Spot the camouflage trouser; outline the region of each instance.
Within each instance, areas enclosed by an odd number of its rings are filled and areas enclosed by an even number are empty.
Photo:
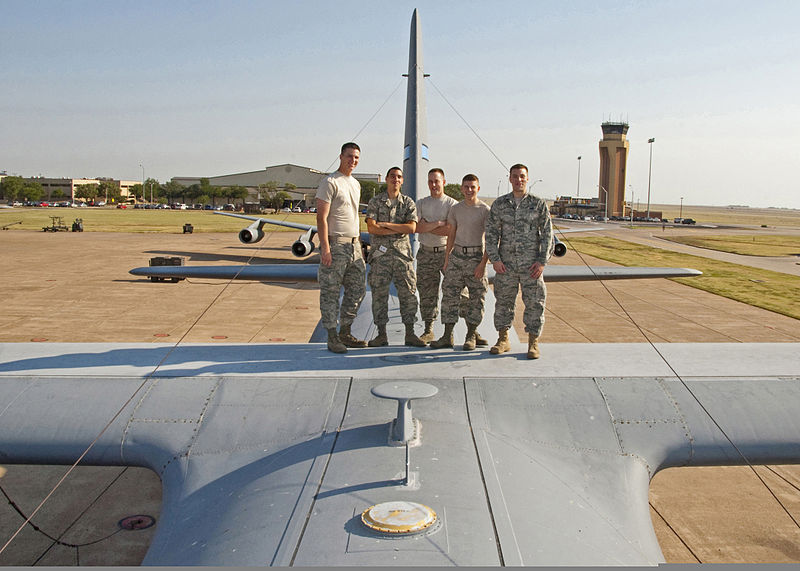
[[[391,253],[387,253],[376,257],[373,252],[370,256],[370,269],[368,277],[368,281],[372,294],[372,310],[374,323],[381,326],[388,324],[388,301],[390,284],[394,282],[398,294],[401,317],[404,324],[412,324],[416,322],[417,318],[418,303],[416,295],[416,278],[412,262]]]
[[[484,276],[480,279],[474,278],[474,271],[482,257],[483,253],[465,254],[458,252],[458,245],[450,255],[448,266],[442,284],[442,315],[441,320],[443,324],[456,323],[459,316],[463,316],[468,324],[480,324],[483,318],[485,296],[489,285],[484,271]],[[462,301],[462,290],[466,287],[469,292],[469,297],[466,301],[465,311],[460,311],[459,306]]]
[[[320,306],[322,323],[325,329],[337,328],[337,314],[342,325],[350,325],[354,321],[359,307],[366,293],[365,277],[366,269],[365,263],[362,255],[360,241],[353,244],[331,244],[332,262],[330,266],[319,265],[318,272],[318,278],[320,289]],[[339,303],[340,291],[343,286],[344,292],[340,308]]]
[[[527,268],[520,271],[514,271],[510,266],[506,265],[507,271],[503,274],[496,274],[494,280],[495,307],[494,322],[495,327],[498,331],[512,326],[517,295],[520,286],[522,290],[522,297],[525,308],[523,315],[523,320],[526,332],[532,333],[538,338],[541,334],[544,322],[544,313],[546,294],[545,282],[541,276],[535,280],[531,278]]]
[[[445,256],[445,249],[443,245],[438,252],[434,252],[433,248],[420,246],[417,255],[417,271],[416,276],[419,295],[420,314],[423,321],[434,321],[439,315],[439,304],[440,282],[442,274],[441,270],[444,264]],[[465,287],[461,294],[459,316],[466,316],[469,299]]]

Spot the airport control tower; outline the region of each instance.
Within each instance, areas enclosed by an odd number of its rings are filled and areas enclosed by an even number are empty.
[[[603,139],[599,142],[600,162],[600,171],[598,193],[598,200],[602,204],[608,201],[607,216],[624,216],[624,208],[627,157],[630,143],[625,139],[629,125],[623,122],[604,122],[601,126],[603,133]]]

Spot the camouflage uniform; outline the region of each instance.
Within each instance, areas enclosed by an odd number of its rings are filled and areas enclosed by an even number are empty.
[[[366,269],[359,240],[349,243],[336,243],[352,239],[329,237],[332,260],[331,266],[318,265],[318,279],[320,287],[320,305],[322,322],[325,329],[335,329],[337,325],[337,313],[339,313],[341,325],[351,325],[355,318],[359,307],[366,293],[365,277]],[[339,308],[339,297],[342,286],[344,294]]]
[[[433,247],[427,247],[420,244],[417,254],[417,267],[416,276],[419,289],[419,297],[420,313],[423,321],[433,321],[438,317],[439,309],[439,299],[440,283],[445,257],[445,246]]]
[[[530,277],[529,268],[535,262],[546,265],[552,249],[552,226],[548,207],[543,199],[526,192],[518,207],[511,192],[499,198],[492,204],[486,227],[486,246],[490,262],[502,261],[506,268],[506,274],[495,274],[494,283],[495,303],[494,325],[498,331],[511,327],[517,294],[521,286],[525,309],[523,315],[526,332],[539,338],[544,322],[544,311],[546,295],[546,287],[542,276],[535,280]]]
[[[418,303],[416,295],[416,279],[410,242],[408,234],[378,235],[372,233],[369,258],[370,270],[367,278],[372,292],[372,312],[375,325],[382,326],[388,324],[388,301],[390,284],[394,282],[399,297],[401,317],[404,324],[415,324],[417,317]],[[397,202],[394,207],[386,192],[382,192],[371,199],[368,205],[366,217],[376,221],[402,224],[417,221],[416,205],[411,198],[401,193],[397,198]]]
[[[460,316],[464,317],[468,324],[481,324],[483,317],[485,296],[489,285],[485,274],[480,280],[474,277],[475,268],[481,261],[483,254],[482,247],[467,248],[466,254],[461,246],[456,245],[450,255],[448,265],[442,285],[442,310],[441,320],[443,324],[455,324]],[[465,285],[469,292],[469,299],[462,300],[462,293]],[[462,301],[464,306],[462,311],[460,307]]]

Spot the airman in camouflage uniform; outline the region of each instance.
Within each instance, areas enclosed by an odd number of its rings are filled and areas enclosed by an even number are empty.
[[[360,184],[351,175],[360,157],[360,148],[354,143],[345,143],[341,149],[339,170],[321,179],[316,196],[318,234],[320,243],[320,263],[318,271],[318,279],[320,287],[320,307],[322,322],[328,333],[327,349],[336,353],[347,353],[347,347],[366,347],[366,342],[356,339],[351,333],[351,325],[366,292],[365,279],[365,266],[360,243],[360,224],[358,216],[358,205],[360,197]],[[342,287],[344,291],[340,308],[339,298]],[[337,333],[337,318],[341,329]]]
[[[386,174],[387,190],[370,199],[367,209],[366,221],[371,241],[369,259],[370,268],[368,279],[372,294],[372,306],[373,320],[378,330],[377,336],[368,342],[370,347],[389,345],[385,326],[388,322],[388,301],[390,285],[393,281],[398,293],[401,317],[406,329],[405,344],[413,346],[426,346],[424,342],[417,337],[414,330],[418,307],[416,292],[416,280],[409,234],[415,232],[417,220],[416,206],[413,200],[400,192],[403,180],[402,169],[393,166]]]
[[[488,205],[478,199],[477,194],[480,188],[478,179],[475,175],[469,174],[463,178],[461,188],[465,198],[450,209],[447,222],[450,227],[448,233],[445,259],[441,318],[445,328],[443,336],[430,344],[431,348],[453,347],[453,330],[459,316],[459,304],[463,288],[468,288],[469,296],[464,317],[467,324],[467,331],[463,350],[474,350],[477,344],[476,334],[478,325],[483,321],[485,295],[489,285],[486,276],[486,265],[488,258],[484,250],[484,229],[489,210]]]
[[[446,221],[450,210],[458,201],[444,193],[446,182],[444,172],[441,168],[433,168],[428,173],[428,185],[431,195],[417,200],[418,217],[417,232],[419,236],[419,247],[416,258],[417,264],[416,277],[419,297],[420,313],[425,325],[424,333],[419,338],[426,342],[434,341],[433,324],[439,313],[440,282],[443,275],[447,234],[450,228]],[[466,317],[468,304],[467,287],[461,292],[460,317]],[[487,346],[489,342],[476,333],[476,342],[478,346]]]
[[[496,273],[494,281],[495,305],[494,324],[499,333],[498,341],[491,349],[491,354],[500,354],[510,350],[508,331],[512,324],[517,296],[520,286],[525,307],[523,318],[529,339],[527,357],[531,359],[539,358],[538,339],[543,328],[546,289],[542,274],[552,250],[552,227],[549,210],[544,200],[527,192],[528,170],[524,165],[518,164],[511,167],[510,176],[513,192],[500,197],[492,204],[486,227],[486,249]]]

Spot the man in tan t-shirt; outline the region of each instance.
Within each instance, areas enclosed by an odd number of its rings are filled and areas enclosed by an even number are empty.
[[[467,333],[463,350],[474,350],[476,345],[476,331],[483,318],[485,296],[488,288],[488,281],[486,277],[486,266],[488,259],[484,247],[484,234],[485,222],[489,212],[489,206],[477,198],[480,187],[478,177],[473,174],[467,174],[462,180],[461,190],[465,198],[449,210],[447,223],[450,227],[447,238],[446,255],[442,288],[441,321],[446,326],[443,336],[429,345],[433,348],[453,347],[453,330],[459,316],[459,305],[461,293],[465,286],[469,292],[469,301],[466,308]]]
[[[360,184],[352,175],[360,157],[360,147],[355,143],[350,142],[343,145],[341,149],[339,169],[321,180],[316,194],[317,226],[320,243],[320,263],[318,271],[318,279],[320,287],[320,306],[322,323],[328,333],[327,348],[334,353],[347,353],[347,347],[367,347],[366,342],[355,338],[351,332],[351,326],[366,292],[365,278],[366,270],[360,242],[360,222],[358,214],[360,195]],[[339,303],[340,290],[345,288],[340,308]],[[340,328],[337,333],[337,316]]]

